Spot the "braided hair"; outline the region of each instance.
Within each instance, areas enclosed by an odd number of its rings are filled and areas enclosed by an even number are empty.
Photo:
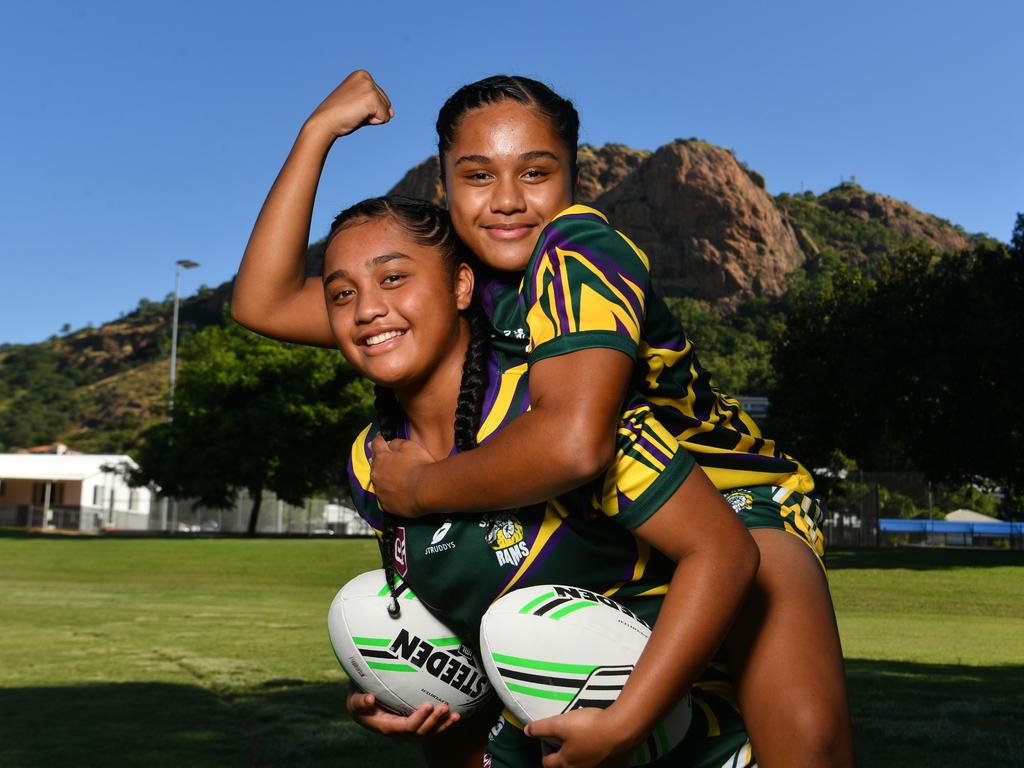
[[[478,108],[509,100],[531,107],[549,120],[552,127],[565,146],[570,160],[570,178],[575,179],[577,168],[577,151],[579,132],[579,119],[577,111],[571,101],[560,96],[545,84],[531,78],[520,76],[495,75],[463,86],[450,97],[441,108],[436,123],[441,179],[445,182],[445,157],[454,141],[459,122],[465,113]]]
[[[356,224],[389,216],[405,230],[416,243],[438,249],[453,280],[457,264],[471,260],[471,256],[454,233],[447,211],[428,202],[396,195],[365,200],[343,211],[334,219],[327,242],[340,230]],[[476,438],[488,383],[487,367],[491,330],[490,323],[479,302],[474,299],[467,311],[470,333],[455,415],[455,445],[458,451],[467,451],[477,447]],[[394,557],[397,540],[397,524],[395,516],[384,510],[382,535],[378,540],[386,580],[392,599],[387,611],[393,619],[401,614],[396,592],[398,578],[394,564]],[[396,438],[403,413],[393,390],[379,385],[375,387],[375,409],[380,433],[388,442]]]

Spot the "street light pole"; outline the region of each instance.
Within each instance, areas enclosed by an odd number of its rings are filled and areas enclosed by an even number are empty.
[[[200,266],[196,261],[184,259],[176,261],[176,275],[172,329],[172,343],[170,367],[169,382],[168,421],[173,421],[174,396],[176,373],[176,355],[178,327],[180,280],[180,272],[182,268],[191,269]]]

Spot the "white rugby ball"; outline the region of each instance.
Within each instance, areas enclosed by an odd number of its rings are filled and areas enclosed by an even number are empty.
[[[487,674],[504,705],[524,724],[582,707],[607,707],[616,699],[644,648],[652,630],[641,618],[610,598],[582,589],[558,585],[543,585],[514,590],[491,605],[481,621],[481,655]],[[687,694],[635,751],[632,765],[643,765],[664,756],[684,738],[692,718],[692,701]]]
[[[329,637],[336,657],[352,681],[364,691],[373,693],[383,707],[406,716],[426,702],[448,704],[451,711],[469,715],[489,699],[493,691],[479,662],[472,650],[444,624],[431,614],[404,583],[397,586],[401,616],[392,619],[388,612],[391,599],[382,568],[356,576],[338,591],[328,612]]]

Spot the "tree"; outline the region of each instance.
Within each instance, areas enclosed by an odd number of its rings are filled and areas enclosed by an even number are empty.
[[[199,498],[206,506],[229,507],[242,489],[247,490],[253,502],[248,529],[250,536],[257,530],[262,492],[269,489],[287,502],[299,505],[306,496],[346,486],[346,462],[350,443],[372,415],[372,390],[336,351],[280,343],[258,336],[229,321],[226,327],[209,327],[194,336],[182,354],[182,369],[176,385],[173,420],[146,430],[141,440],[135,484],[156,483],[167,495]]]
[[[851,269],[840,269],[833,277],[831,290],[798,298],[773,357],[777,384],[772,397],[774,430],[789,449],[813,465],[820,467],[834,450],[842,450],[866,470],[921,469],[933,480],[960,481],[978,476],[996,479],[1018,488],[1024,485],[1024,408],[1017,393],[1024,367],[1024,253],[987,240],[971,251],[940,257],[924,247],[909,247],[870,279]]]

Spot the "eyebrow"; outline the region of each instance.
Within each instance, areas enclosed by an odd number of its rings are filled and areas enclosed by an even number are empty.
[[[520,155],[518,159],[521,161],[529,161],[541,159],[546,159],[559,160],[556,154],[547,150],[534,150]],[[481,155],[463,155],[456,160],[454,165],[458,165],[462,163],[471,163],[488,164],[492,162],[491,158]]]
[[[411,257],[399,252],[390,253],[379,255],[366,261],[366,266],[371,269],[395,260],[408,259]],[[349,273],[342,269],[338,269],[323,277],[324,286],[337,279],[344,279],[349,277]]]

